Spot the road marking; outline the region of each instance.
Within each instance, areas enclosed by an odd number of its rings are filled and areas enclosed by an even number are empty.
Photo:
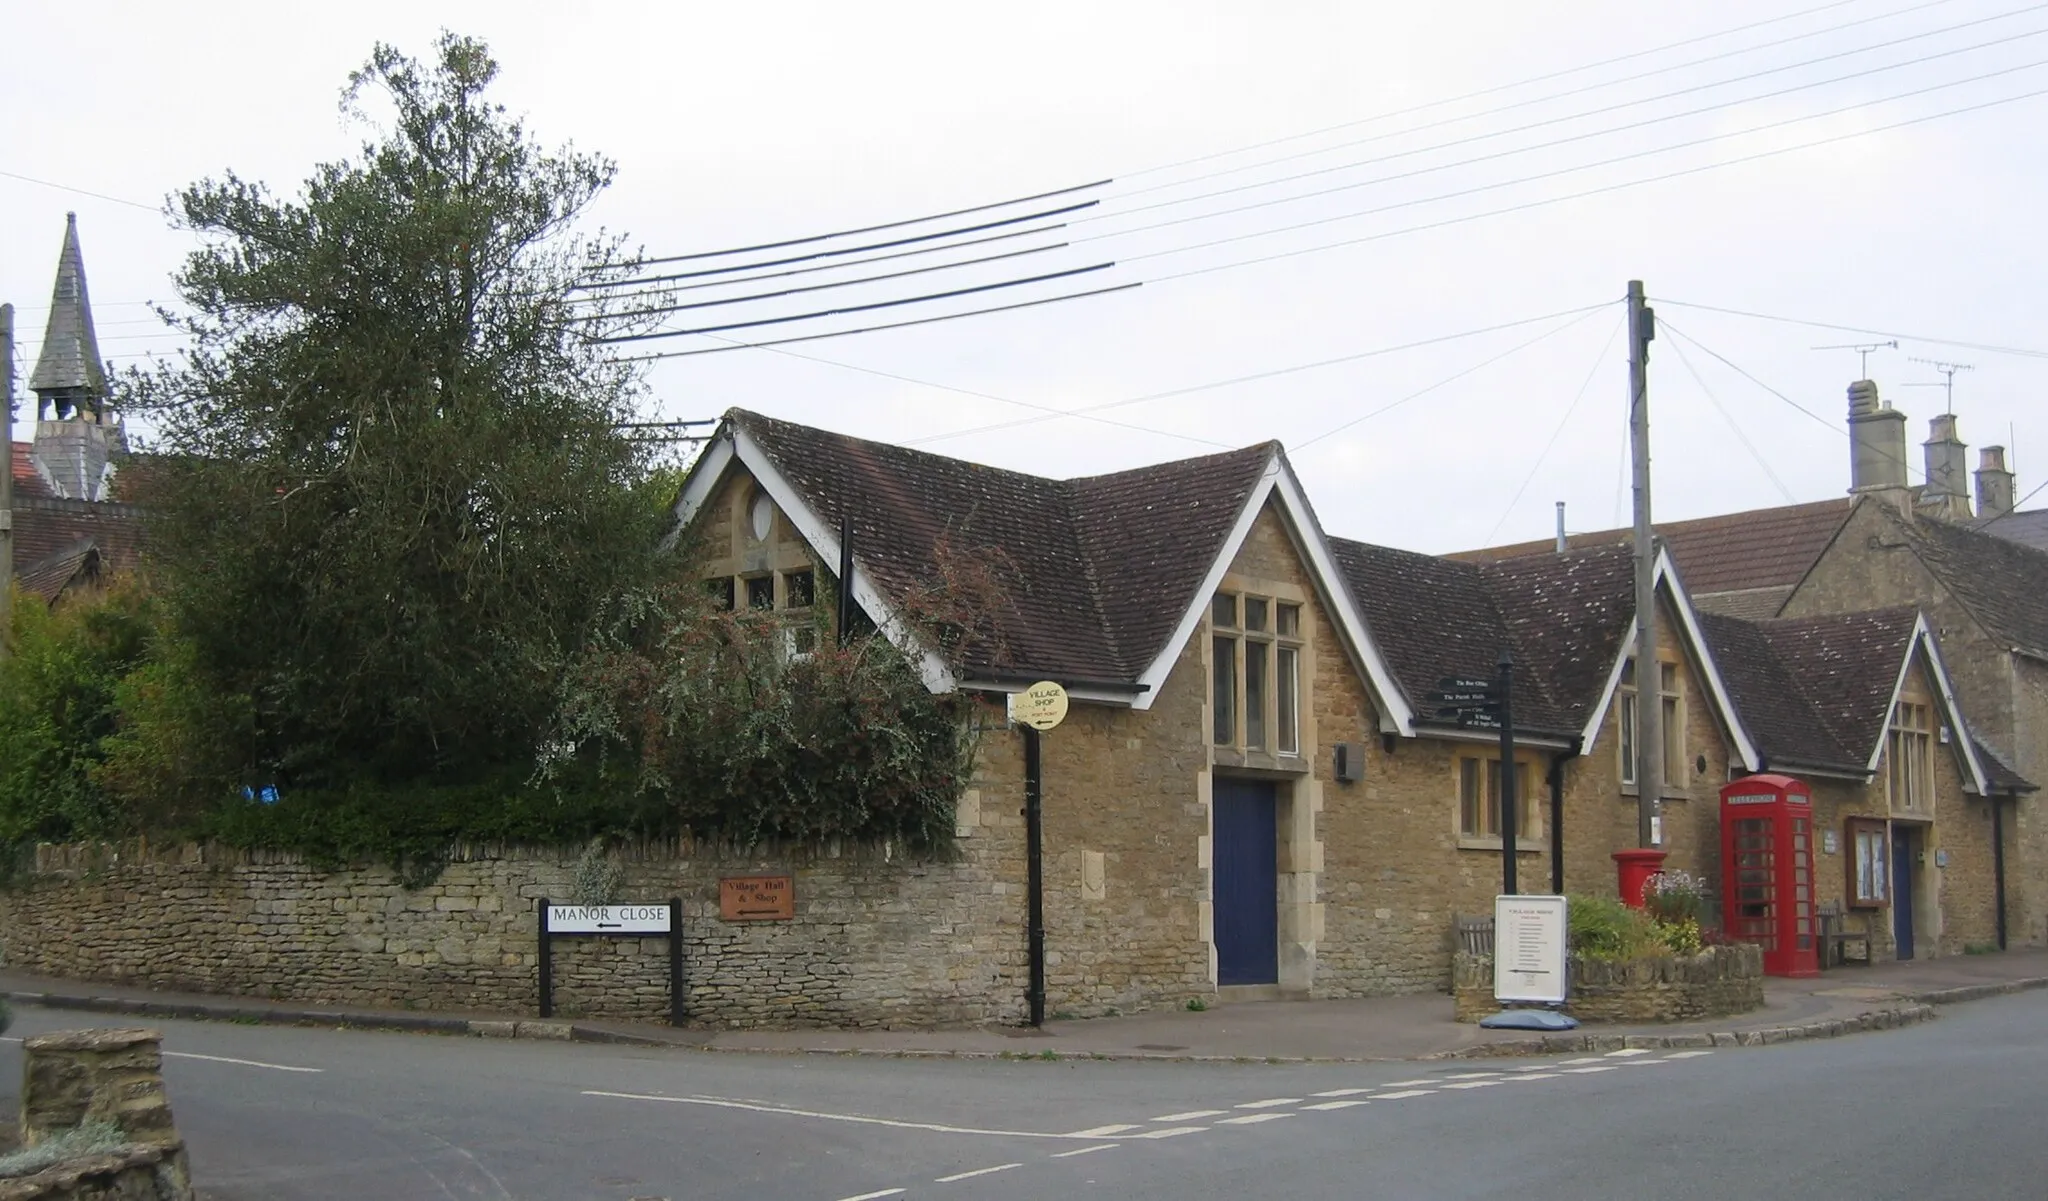
[[[1605,1065],[1601,1066],[1594,1066],[1563,1069],[1568,1073],[1577,1074],[1589,1074],[1619,1070],[1616,1065]]]
[[[1389,1100],[1402,1099],[1429,1095],[1435,1090],[1425,1089],[1413,1089],[1415,1090],[1400,1091],[1374,1094],[1370,1099],[1375,1100]]]
[[[1086,1138],[1100,1138],[1140,1129],[1140,1126],[1133,1124],[1112,1124],[1085,1130],[1073,1132],[1065,1137]]]
[[[1389,1082],[1379,1087],[1388,1088],[1404,1088],[1436,1084],[1438,1081],[1434,1079],[1418,1079]]]
[[[582,1090],[581,1095],[605,1098],[693,1105],[743,1110],[768,1114],[880,1126],[940,1133],[1040,1139],[1068,1139],[1097,1137],[1086,1133],[1057,1133],[960,1127],[934,1123],[925,1123],[858,1115],[823,1112],[705,1097],[685,1097],[590,1090]]]
[[[1510,1082],[1517,1081],[1542,1080],[1557,1078],[1559,1073],[1542,1072],[1508,1078]]]
[[[1592,1057],[1583,1057],[1559,1061],[1561,1065],[1566,1066],[1593,1064],[1602,1062],[1602,1058],[1597,1056]]]
[[[1672,1060],[1679,1060],[1707,1056],[1714,1052],[1707,1050],[1688,1050],[1670,1053],[1666,1058]]]
[[[161,1054],[166,1057],[189,1059],[297,1073],[322,1073],[324,1069],[309,1067],[287,1065],[237,1058],[171,1051],[165,1051]]]
[[[1448,1083],[1442,1086],[1445,1088],[1462,1090],[1494,1086],[1504,1083],[1504,1080],[1469,1080],[1460,1082]]]
[[[1673,1061],[1667,1059],[1637,1059],[1624,1061],[1620,1066],[1652,1066],[1667,1065]]]
[[[1337,1100],[1303,1106],[1304,1110],[1323,1111],[1333,1111],[1368,1104],[1366,1100]]]
[[[1071,1150],[1055,1153],[1049,1157],[1053,1158],[1068,1158],[1116,1148],[1121,1145],[1117,1143],[1098,1143]]]
[[[1264,1109],[1300,1103],[1305,1098],[1293,1097],[1280,1097],[1267,1099],[1236,1105],[1235,1109]]]
[[[1268,1112],[1243,1115],[1223,1119],[1217,1124],[1251,1125],[1288,1118],[1296,1115],[1289,1113],[1272,1113]]]
[[[1156,1117],[1151,1121],[1163,1123],[1181,1123],[1198,1119],[1216,1117],[1228,1111],[1211,1109],[1192,1111]]]
[[[1023,1166],[1020,1161],[1006,1164],[963,1172],[934,1179],[934,1183],[950,1183],[972,1178],[989,1175]]]
[[[1501,1072],[1487,1071],[1456,1074],[1444,1077],[1449,1080],[1474,1080],[1502,1076]]]
[[[15,1043],[20,1043],[24,1041],[22,1037],[8,1036],[0,1037],[0,1042]]]
[[[1168,1138],[1205,1131],[1208,1127],[1198,1126],[1179,1126],[1137,1134],[1131,1137],[1137,1138],[1155,1140]]]
[[[866,1193],[840,1199],[840,1201],[879,1201],[877,1199],[901,1195],[907,1191],[903,1188],[893,1188],[884,1190]]]
[[[1651,1049],[1643,1048],[1626,1048],[1605,1053],[1607,1058],[1630,1058],[1652,1054]]]
[[[1376,1091],[1371,1088],[1347,1088],[1324,1091],[1313,1094],[1314,1096],[1327,1098],[1332,1097],[1346,1097],[1360,1095]]]

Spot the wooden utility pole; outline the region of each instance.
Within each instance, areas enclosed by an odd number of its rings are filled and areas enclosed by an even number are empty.
[[[1627,310],[1630,341],[1629,371],[1631,394],[1630,419],[1633,480],[1635,625],[1635,712],[1636,754],[1635,775],[1638,793],[1638,847],[1647,848],[1656,845],[1662,786],[1661,669],[1658,657],[1657,610],[1655,579],[1656,555],[1652,523],[1647,374],[1648,347],[1654,336],[1654,313],[1646,305],[1642,281],[1636,280],[1627,285]]]
[[[13,427],[15,395],[14,348],[14,310],[12,304],[0,304],[0,397],[5,397],[6,423],[4,443],[6,461],[4,470],[0,470],[0,660],[7,658],[11,636],[11,610],[13,571]]]

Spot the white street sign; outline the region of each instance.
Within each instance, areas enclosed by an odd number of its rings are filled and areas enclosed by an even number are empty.
[[[1506,895],[1496,896],[1495,923],[1495,992],[1496,1000],[1560,1004],[1567,999],[1566,965],[1567,953],[1567,899],[1561,896]]]
[[[549,904],[548,909],[548,929],[550,934],[663,934],[671,932],[671,909],[667,903],[655,904],[629,904],[594,906],[561,905]]]

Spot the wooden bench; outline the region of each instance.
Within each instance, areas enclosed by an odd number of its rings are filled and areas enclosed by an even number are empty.
[[[1475,956],[1491,956],[1494,952],[1494,919],[1490,916],[1456,918],[1455,923],[1459,949],[1467,954]]]
[[[1868,967],[1872,961],[1872,946],[1866,918],[1865,928],[1861,931],[1850,930],[1845,926],[1846,917],[1839,902],[1829,901],[1820,904],[1816,910],[1818,929],[1819,966],[1823,970],[1857,961]],[[1850,959],[1847,955],[1847,946],[1852,943],[1861,944],[1862,952],[1860,959]]]

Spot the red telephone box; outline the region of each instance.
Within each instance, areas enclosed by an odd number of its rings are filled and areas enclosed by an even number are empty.
[[[1792,977],[1816,976],[1819,971],[1813,895],[1813,837],[1811,791],[1807,784],[1784,775],[1756,774],[1728,783],[1721,792],[1724,928],[1729,938],[1761,945],[1765,974]]]

